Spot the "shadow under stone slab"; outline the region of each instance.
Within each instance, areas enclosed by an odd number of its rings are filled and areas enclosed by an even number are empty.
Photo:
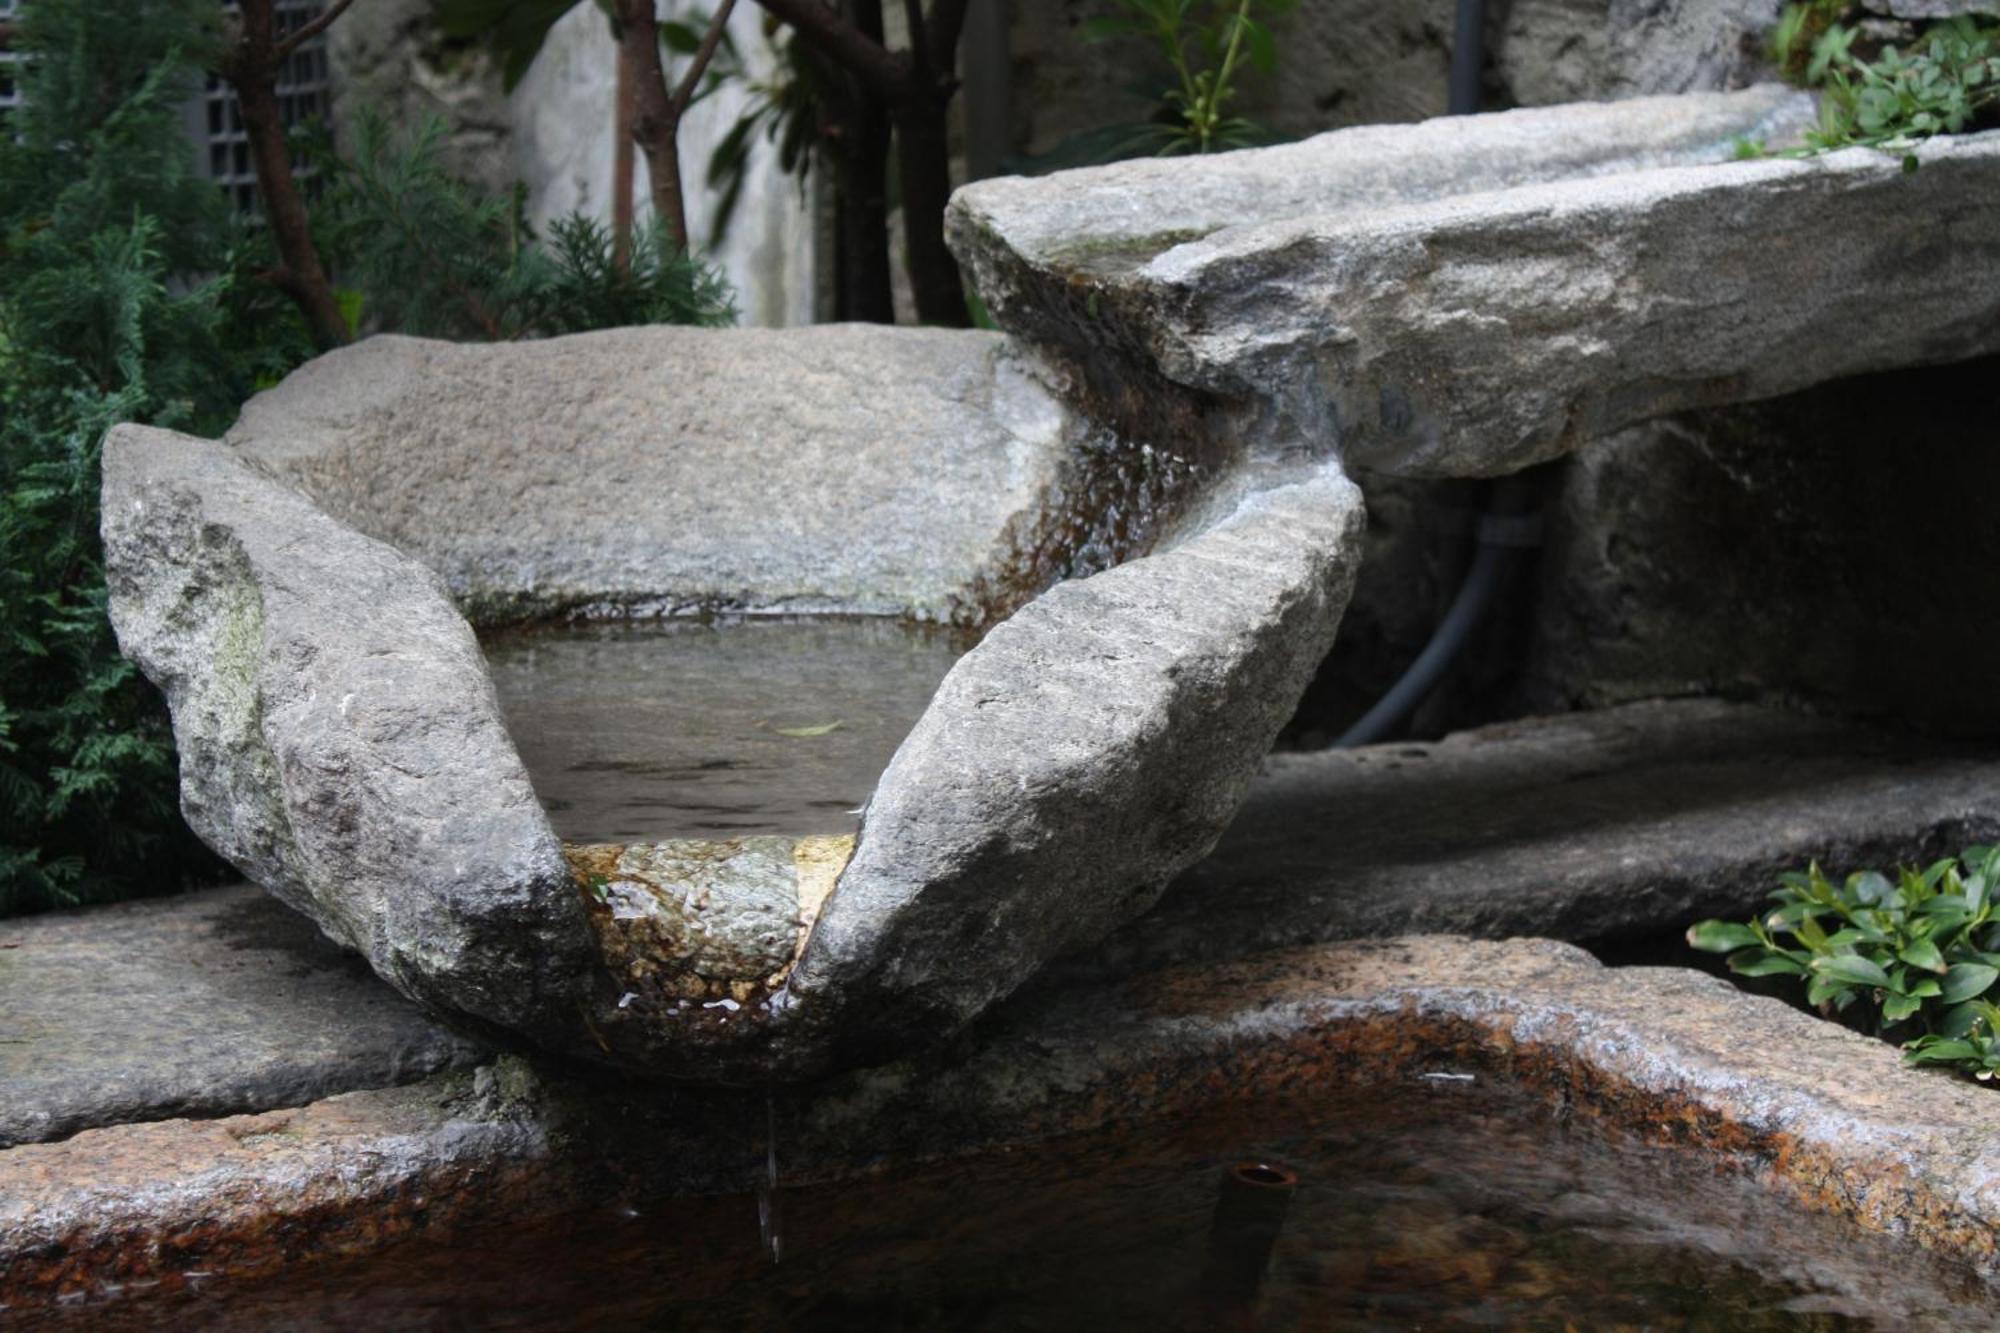
[[[1627,939],[1677,928],[1694,918],[1746,913],[1761,906],[1780,872],[1816,859],[1833,871],[1921,863],[2000,836],[2000,754],[1752,705],[1689,698],[1522,720],[1419,743],[1272,756],[1213,854],[1180,876],[1151,913],[1051,970],[1051,978],[1127,974],[1183,961],[1233,959],[1315,941],[1438,932],[1490,937],[1529,935],[1580,941]]]
[[[375,976],[360,957],[331,943],[310,922],[252,885],[232,885],[169,898],[0,922],[0,1147],[56,1139],[102,1125],[183,1117],[212,1117],[301,1105],[336,1093],[406,1083],[483,1059],[484,1049],[440,1028]]]

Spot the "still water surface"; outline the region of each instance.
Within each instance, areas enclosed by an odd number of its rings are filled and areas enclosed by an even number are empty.
[[[508,633],[486,643],[487,657],[507,724],[558,834],[572,843],[851,832],[881,772],[966,644],[950,632],[881,619],[832,617],[617,623]]]
[[[446,1329],[1131,1330],[1699,1330],[1982,1329],[2000,1327],[2000,1307],[1976,1277],[1898,1243],[1788,1208],[1778,1194],[1689,1152],[1611,1140],[1517,1095],[1469,1083],[1415,1083],[1295,1104],[1261,1106],[908,1170],[858,1182],[782,1190],[783,1262],[773,1265],[761,1245],[754,1196],[687,1201],[610,1198],[588,1213],[407,1246],[384,1257],[237,1288],[224,1274],[142,1310],[97,1309],[99,1328],[442,1330]],[[1260,1286],[1249,1296],[1219,1260],[1213,1225],[1223,1173],[1243,1161],[1284,1163],[1299,1180]]]

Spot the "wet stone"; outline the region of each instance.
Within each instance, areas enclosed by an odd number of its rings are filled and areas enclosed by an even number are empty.
[[[660,843],[568,848],[601,949],[615,974],[633,989],[621,997],[621,1013],[634,1003],[689,1000],[743,1003],[783,982],[820,906],[852,851],[851,836],[797,838],[760,836],[726,841],[674,840]]]

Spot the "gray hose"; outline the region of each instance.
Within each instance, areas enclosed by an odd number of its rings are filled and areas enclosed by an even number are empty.
[[[1412,714],[1445,675],[1491,607],[1514,549],[1539,540],[1538,520],[1532,533],[1520,528],[1521,519],[1508,513],[1525,492],[1511,478],[1495,486],[1480,524],[1478,551],[1457,594],[1423,650],[1387,692],[1333,743],[1339,749],[1379,742]],[[1448,91],[1448,110],[1453,116],[1478,112],[1484,56],[1484,0],[1458,0]]]
[[[1490,510],[1481,517],[1478,533],[1479,546],[1473,562],[1451,604],[1418,657],[1380,699],[1333,743],[1339,749],[1374,743],[1384,738],[1421,704],[1448,671],[1490,609],[1517,551],[1540,544],[1540,515],[1505,512],[1529,498],[1530,484],[1513,477],[1496,484]]]

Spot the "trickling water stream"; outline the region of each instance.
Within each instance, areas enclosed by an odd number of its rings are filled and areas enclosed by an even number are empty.
[[[486,644],[489,666],[511,734],[559,836],[576,843],[848,832],[892,755],[966,645],[960,634],[883,619],[826,617],[612,623],[514,632]]]

